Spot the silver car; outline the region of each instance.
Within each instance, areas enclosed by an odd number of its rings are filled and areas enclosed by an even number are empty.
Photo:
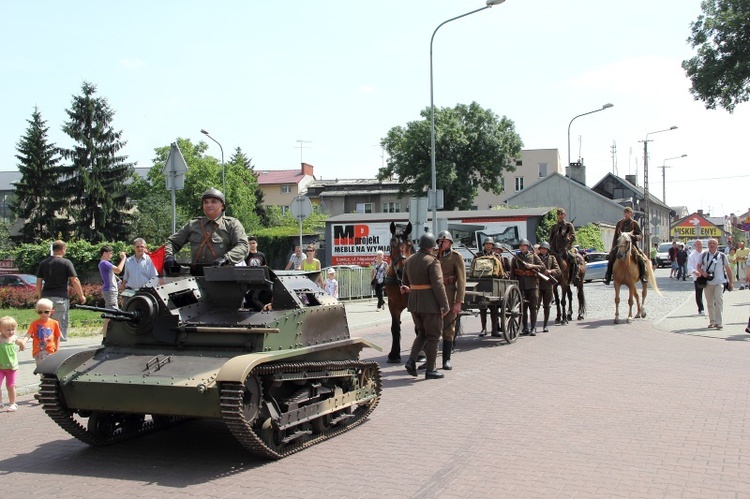
[[[602,252],[590,252],[585,255],[586,265],[586,273],[584,279],[585,282],[590,282],[594,280],[604,280],[608,263],[608,253]]]

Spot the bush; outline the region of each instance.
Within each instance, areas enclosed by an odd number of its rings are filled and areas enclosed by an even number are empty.
[[[0,309],[17,308],[21,309],[28,308],[34,308],[38,299],[37,294],[35,289],[31,289],[11,287],[0,287]],[[102,295],[102,285],[90,284],[83,284],[82,286],[86,300],[86,305],[103,306],[104,302]],[[77,303],[78,298],[70,287],[69,289],[69,298]]]

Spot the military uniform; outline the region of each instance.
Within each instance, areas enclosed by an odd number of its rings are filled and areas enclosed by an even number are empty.
[[[469,272],[471,276],[474,276],[474,270],[478,257],[493,256],[500,262],[499,268],[504,270],[503,259],[497,256],[492,249],[488,250],[483,250],[482,253],[476,255],[472,261]],[[495,308],[490,311],[492,323],[491,331],[494,336],[499,335],[499,317]],[[487,331],[486,323],[487,321],[487,307],[481,307],[479,311],[481,326],[480,336],[484,336]],[[506,276],[498,275],[487,275],[486,277],[504,278]]]
[[[632,232],[631,241],[637,242],[642,240],[642,232],[638,222],[632,219],[622,218],[616,225],[611,249],[608,256],[608,266],[605,278],[605,284],[609,284],[615,259],[616,258],[618,241],[623,232]],[[646,257],[641,251],[637,244],[633,244],[634,251],[639,268],[639,280],[645,280],[646,276],[645,261]]]
[[[185,244],[190,243],[191,251],[191,264],[210,264],[223,257],[228,258],[228,263],[235,264],[245,259],[249,252],[249,247],[246,233],[244,228],[237,218],[221,215],[216,220],[212,220],[205,216],[195,218],[191,220],[177,232],[169,237],[165,245],[165,257],[174,256]]]
[[[449,307],[452,308],[456,302],[463,303],[465,295],[466,279],[465,263],[461,254],[451,248],[449,251],[444,252],[438,256],[443,274],[443,280],[448,300]],[[454,341],[456,316],[451,310],[443,319],[444,323],[442,333],[443,340],[450,342]]]
[[[523,333],[529,333],[534,334],[534,328],[536,323],[538,302],[538,278],[536,273],[532,268],[541,270],[542,262],[538,256],[529,250],[525,254],[519,251],[511,264],[511,278],[519,281],[519,288],[524,297],[523,312]],[[530,266],[525,266],[522,262],[524,262]]]
[[[568,265],[568,282],[572,283],[574,278],[577,274],[576,256],[572,253],[573,249],[573,244],[576,238],[576,232],[572,223],[563,221],[557,223],[551,227],[549,241],[552,253],[560,260],[565,259]]]
[[[440,263],[436,257],[430,254],[428,250],[422,249],[405,260],[402,284],[410,288],[408,299],[408,309],[412,314],[414,324],[418,334],[412,346],[410,361],[416,360],[420,351],[424,349],[427,359],[426,366],[428,373],[435,371],[435,367],[439,340],[443,329],[443,320],[442,313],[449,310],[448,299],[443,281],[443,276]]]
[[[549,318],[554,284],[551,279],[546,281],[539,279],[539,292],[541,303],[543,310],[543,331],[547,332]],[[546,255],[540,252],[539,257],[543,265],[547,275],[555,279],[559,279],[561,275],[561,270],[557,261],[556,257],[548,252]]]

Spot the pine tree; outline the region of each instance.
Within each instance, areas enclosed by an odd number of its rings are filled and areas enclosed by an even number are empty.
[[[252,164],[252,159],[247,158],[241,148],[237,147],[233,155],[228,162],[240,165],[244,168],[252,173],[256,180],[254,188],[255,200],[256,198],[255,212],[262,227],[270,227],[270,219],[268,214],[264,205],[264,195],[257,181],[257,177]]]
[[[32,243],[45,239],[52,239],[67,236],[68,226],[68,219],[58,218],[66,204],[59,194],[57,186],[60,175],[59,158],[54,144],[48,143],[47,134],[49,130],[38,109],[35,107],[25,135],[19,141],[16,146],[19,172],[21,173],[21,180],[15,184],[15,197],[11,204],[11,208],[16,217],[26,220],[21,232],[21,242]]]
[[[95,97],[96,86],[85,81],[82,85],[82,95],[74,96],[68,113],[69,119],[61,129],[76,142],[72,149],[60,149],[61,156],[72,163],[62,167],[61,191],[69,201],[75,237],[92,242],[124,240],[128,238],[130,232],[131,206],[127,197],[126,182],[133,172],[133,164],[126,162],[127,157],[117,154],[127,143],[121,139],[122,131],[114,131],[111,124],[114,114],[105,97]]]

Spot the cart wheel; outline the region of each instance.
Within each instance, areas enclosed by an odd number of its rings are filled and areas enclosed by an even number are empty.
[[[504,339],[509,343],[514,343],[517,339],[519,335],[521,324],[523,299],[519,288],[515,285],[511,285],[506,288],[502,305],[502,331]]]

